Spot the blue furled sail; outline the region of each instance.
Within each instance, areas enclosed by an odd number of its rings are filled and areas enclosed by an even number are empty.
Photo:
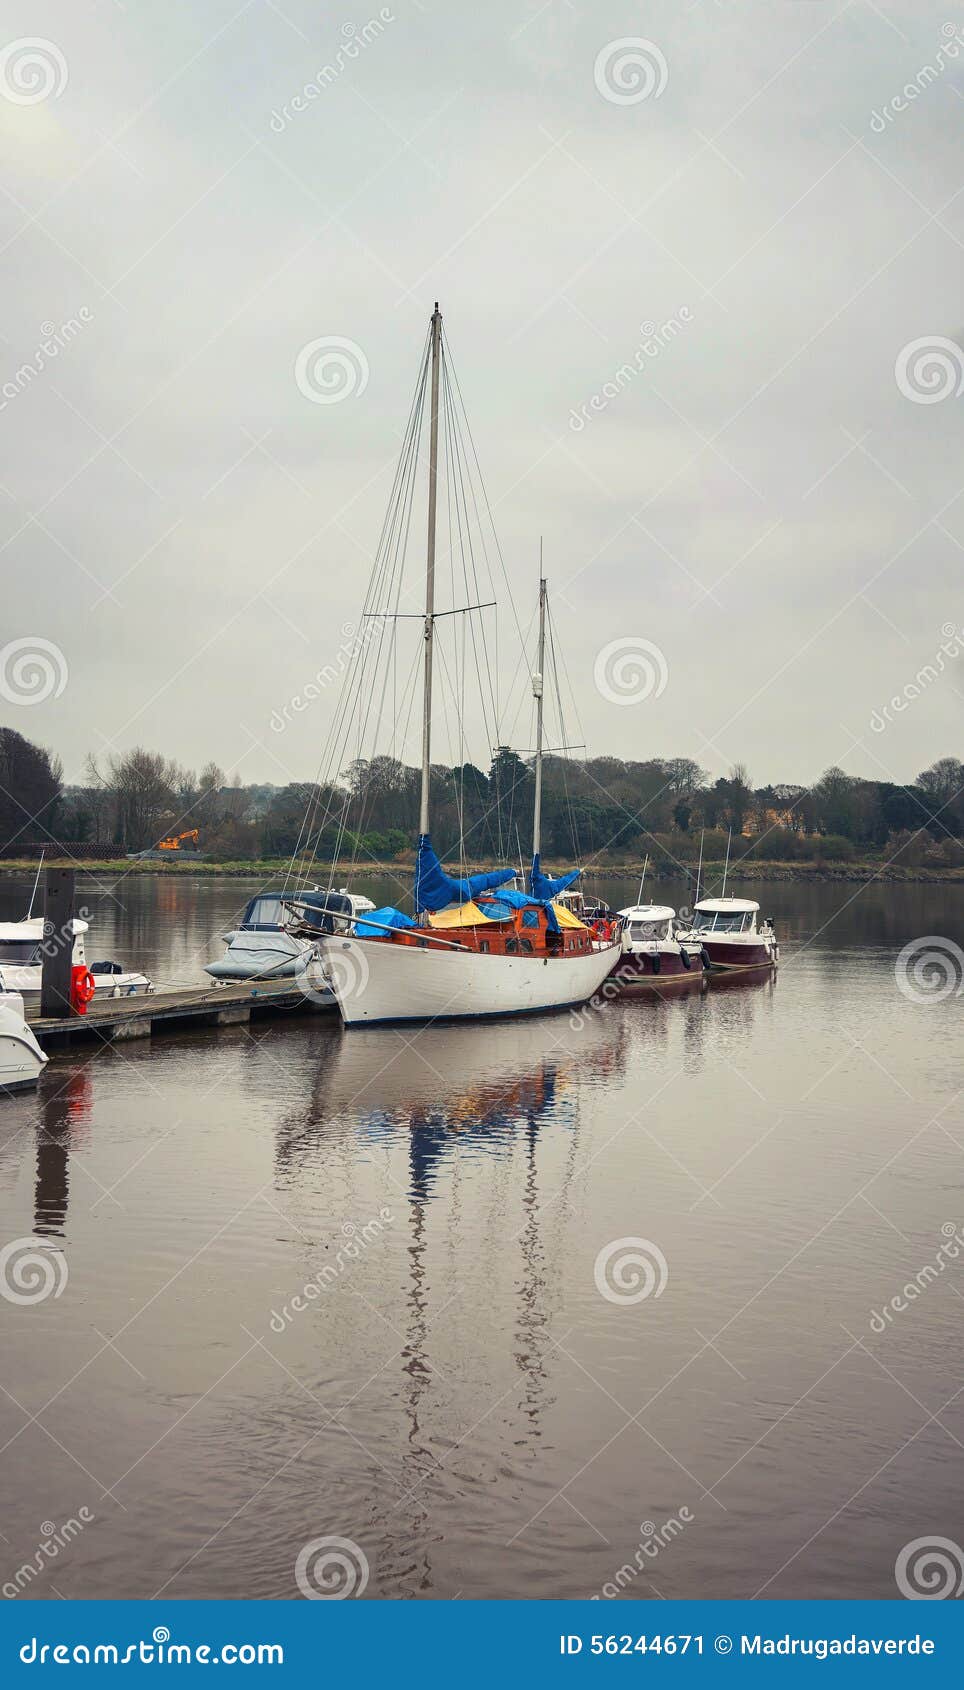
[[[414,902],[416,911],[438,912],[452,904],[467,902],[486,890],[503,886],[514,878],[513,869],[502,869],[455,879],[446,874],[432,846],[429,834],[419,836],[415,873]]]
[[[356,918],[354,930],[356,936],[382,938],[388,929],[408,929],[416,925],[410,916],[392,907],[383,907],[366,913]]]
[[[578,879],[581,873],[581,869],[576,869],[556,878],[548,877],[541,872],[539,854],[533,856],[530,878],[531,891],[536,898],[543,900],[552,899],[564,891]]]

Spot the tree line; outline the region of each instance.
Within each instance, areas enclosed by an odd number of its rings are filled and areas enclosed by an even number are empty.
[[[742,764],[715,781],[691,758],[657,758],[637,762],[602,756],[580,762],[549,756],[544,763],[542,840],[544,861],[637,861],[648,854],[656,867],[695,860],[703,834],[706,860],[718,860],[732,831],[736,854],[772,861],[839,861],[883,853],[906,864],[964,865],[964,763],[953,757],[940,758],[908,785],[854,777],[833,766],[811,787],[788,782],[756,787]],[[167,835],[198,828],[200,849],[214,861],[285,859],[297,852],[330,858],[388,861],[412,852],[418,827],[420,771],[390,757],[352,762],[337,784],[241,785],[211,761],[198,774],[144,747],[88,762],[82,783],[65,786],[60,761],[10,728],[0,728],[0,845],[8,858],[61,844],[114,856],[151,848]],[[534,770],[514,750],[500,746],[487,771],[470,764],[432,767],[433,840],[441,855],[475,860],[526,861],[531,845]]]

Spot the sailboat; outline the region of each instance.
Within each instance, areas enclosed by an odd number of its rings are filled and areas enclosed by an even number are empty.
[[[559,1010],[583,1003],[597,991],[620,955],[618,943],[599,946],[584,923],[555,900],[555,894],[572,876],[555,883],[542,875],[539,863],[542,775],[542,669],[545,635],[545,583],[540,584],[540,665],[533,679],[537,724],[532,875],[528,892],[511,885],[516,872],[509,868],[455,878],[446,874],[431,842],[431,740],[433,720],[433,673],[440,368],[442,353],[442,319],[436,302],[426,352],[431,372],[428,516],[422,673],[422,744],[419,828],[414,889],[414,918],[392,907],[361,917],[352,935],[333,935],[317,941],[324,973],[346,1025],[476,1019]]]

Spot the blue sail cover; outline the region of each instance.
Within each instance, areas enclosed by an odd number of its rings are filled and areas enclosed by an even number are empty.
[[[455,879],[445,873],[428,834],[419,837],[415,874],[414,899],[416,911],[438,912],[453,904],[463,903],[473,899],[481,892],[504,885],[514,877],[513,869],[502,869]]]
[[[410,916],[392,907],[384,907],[366,913],[356,919],[354,930],[355,936],[366,937],[383,937],[387,928],[407,929],[417,925]]]
[[[556,878],[549,878],[541,872],[539,854],[533,856],[530,878],[530,885],[533,895],[541,900],[552,899],[565,890],[579,878],[582,870],[576,869]]]
[[[558,921],[551,899],[544,899],[503,886],[497,898],[484,897],[479,902],[479,907],[494,920],[504,920],[514,910],[537,907],[545,910],[548,930],[554,932],[560,931]]]

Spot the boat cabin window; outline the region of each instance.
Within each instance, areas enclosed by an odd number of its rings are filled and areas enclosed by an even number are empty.
[[[643,942],[663,940],[669,937],[669,920],[659,920],[657,921],[631,921],[629,930],[631,941],[636,942]]]
[[[282,925],[282,908],[280,898],[275,896],[262,896],[252,900],[246,910],[241,925],[245,928],[276,928]]]
[[[521,940],[521,945],[523,952],[530,955],[534,954],[534,951],[532,943],[528,938],[522,937]]]
[[[506,940],[505,947],[506,954],[517,954],[519,948],[518,943],[513,937]]]
[[[695,930],[701,932],[728,933],[738,933],[752,930],[753,912],[697,912],[694,924]]]
[[[42,962],[40,944],[35,939],[0,941],[0,963],[13,963],[23,965],[30,965]]]

